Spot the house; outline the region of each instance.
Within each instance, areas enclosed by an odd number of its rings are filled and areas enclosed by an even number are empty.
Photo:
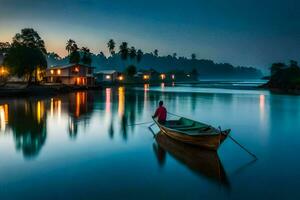
[[[105,83],[122,82],[124,79],[124,75],[120,73],[115,70],[101,70],[103,71],[99,71],[95,73],[94,74],[95,78],[97,83]]]
[[[68,85],[87,86],[93,86],[95,81],[94,82],[93,71],[93,67],[88,66],[80,64],[70,64],[68,65],[51,67],[46,69],[46,82],[49,83],[60,83]]]

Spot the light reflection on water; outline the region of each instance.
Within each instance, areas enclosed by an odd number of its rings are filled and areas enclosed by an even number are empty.
[[[172,198],[176,199],[189,198],[193,199],[202,197],[227,199],[254,198],[266,198],[283,195],[297,197],[299,192],[290,188],[298,186],[300,163],[295,160],[295,153],[300,149],[298,133],[300,129],[299,119],[300,115],[300,97],[296,96],[277,95],[261,90],[248,90],[208,89],[161,85],[155,86],[145,85],[139,88],[117,87],[91,92],[77,92],[70,94],[46,98],[10,99],[0,100],[0,199],[34,198],[38,199],[49,197],[53,198],[94,199],[98,197],[127,198]],[[231,142],[227,141],[222,145],[217,155],[189,148],[161,136],[154,138],[145,125],[127,126],[150,120],[159,100],[164,100],[168,111],[224,128],[232,128],[232,136],[258,155],[259,160],[251,166],[242,167],[252,159]],[[159,132],[156,126],[154,133]]]

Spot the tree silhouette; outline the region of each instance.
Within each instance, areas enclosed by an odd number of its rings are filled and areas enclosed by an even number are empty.
[[[72,63],[78,64],[80,61],[80,53],[78,51],[79,49],[75,41],[73,41],[71,47],[70,45],[70,50],[71,52],[69,56],[69,63],[73,64]]]
[[[135,59],[137,55],[137,53],[135,47],[131,47],[129,50],[129,56],[131,60]]]
[[[176,58],[177,57],[177,53],[173,53],[173,57]]]
[[[128,76],[132,78],[137,72],[137,70],[135,66],[133,65],[131,65],[126,68],[126,73]]]
[[[128,43],[126,42],[122,42],[122,43],[119,48],[121,50],[119,52],[122,60],[127,60],[129,51],[128,47]]]
[[[105,57],[106,57],[104,53],[101,51],[99,54],[100,56]]]
[[[273,63],[270,69],[271,69],[271,75],[274,75],[275,74],[283,68],[287,66],[283,63]]]
[[[82,47],[81,51],[83,52],[83,56],[81,60],[83,64],[89,65],[90,66],[92,62],[91,53],[90,54],[90,49],[86,47]]]
[[[158,57],[158,52],[159,52],[156,48],[153,53],[154,53],[154,56]]]
[[[143,53],[141,49],[140,48],[137,52],[136,59],[137,57],[137,62],[140,63],[142,59],[143,55]]]
[[[197,59],[196,58],[196,54],[195,53],[191,54],[192,61],[193,60]]]
[[[115,43],[113,39],[110,39],[108,43],[107,42],[107,46],[109,50],[109,51],[111,54],[112,55],[116,54],[115,53]]]
[[[21,33],[18,33],[13,37],[13,41],[12,45],[15,46],[25,46],[31,48],[36,48],[43,52],[42,53],[46,54],[47,53],[44,42],[39,35],[34,29],[30,28],[25,28],[21,30]]]
[[[4,54],[8,52],[11,47],[11,44],[8,42],[0,42],[0,54]]]
[[[80,61],[80,53],[76,50],[77,51],[72,51],[69,58],[69,63],[72,64],[78,64]]]
[[[29,86],[32,80],[33,74],[35,71],[37,79],[37,70],[40,69],[44,70],[47,66],[46,53],[44,42],[36,31],[30,28],[21,29],[21,33],[17,33],[14,37],[11,47],[7,52],[7,54],[4,59],[4,65],[8,67],[10,71],[11,75],[16,75],[19,77],[26,77],[28,81]]]
[[[66,47],[65,47],[68,52],[68,55],[70,55],[70,54],[73,49],[74,44],[76,44],[76,42],[74,40],[70,39],[69,39],[66,44]]]

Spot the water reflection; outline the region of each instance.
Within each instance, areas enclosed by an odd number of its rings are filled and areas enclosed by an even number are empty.
[[[12,130],[15,142],[16,149],[22,152],[25,158],[29,158],[34,157],[39,153],[45,143],[47,135],[46,123],[45,104],[44,100],[20,100],[12,105],[11,109],[9,109],[8,116],[8,125]]]
[[[179,93],[168,92],[164,93],[152,91],[150,92],[149,84],[145,84],[143,90],[133,90],[125,87],[107,88],[101,91],[89,92],[77,92],[44,99],[21,99],[10,101],[0,105],[0,130],[11,130],[15,136],[15,142],[17,147],[24,152],[25,156],[31,154],[27,150],[31,144],[31,149],[32,155],[37,155],[45,142],[47,134],[47,123],[49,129],[57,126],[65,130],[69,137],[74,140],[77,138],[78,134],[84,134],[88,132],[91,125],[98,125],[102,129],[97,133],[104,134],[111,139],[119,137],[126,141],[134,134],[137,127],[129,125],[151,120],[151,116],[155,108],[158,101],[162,99],[167,100],[166,104],[170,111],[177,112],[184,105],[187,112],[195,111],[198,106],[199,97],[209,99],[211,104],[206,103],[206,107],[200,107],[203,112],[207,112],[203,109],[214,110],[212,103],[215,101],[221,101],[229,104],[232,100],[231,95],[227,95],[221,99],[213,94]],[[96,121],[91,123],[92,118]],[[92,114],[97,111],[96,115]],[[27,138],[30,138],[30,143]]]
[[[0,105],[0,130],[1,132],[5,132],[6,130],[6,126],[8,122],[8,104],[3,104],[5,105]]]
[[[162,166],[164,165],[166,157],[166,151],[169,154],[181,163],[189,168],[189,169],[202,177],[204,177],[217,183],[221,183],[223,185],[229,187],[230,185],[226,173],[220,160],[218,156],[217,152],[204,150],[199,150],[199,148],[189,145],[184,144],[176,141],[168,137],[164,133],[159,132],[159,133],[155,135],[156,145],[154,143],[154,152],[157,158],[159,165]]]

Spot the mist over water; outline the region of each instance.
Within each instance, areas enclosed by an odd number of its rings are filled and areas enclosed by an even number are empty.
[[[300,164],[297,160],[297,153],[300,149],[300,122],[300,97],[274,94],[264,90],[253,89],[254,83],[237,82],[225,83],[216,82],[214,88],[203,85],[171,85],[106,88],[100,91],[80,92],[50,97],[37,97],[0,100],[0,199],[108,199],[118,198],[135,199],[184,199],[214,198],[223,199],[268,199],[272,197],[295,199],[300,197],[298,188],[300,177]],[[225,141],[219,150],[218,155],[183,146],[164,137],[154,137],[145,125],[133,125],[142,122],[149,122],[159,100],[164,100],[168,111],[216,126],[232,129],[232,136],[257,155],[259,159],[255,163],[250,156],[229,140]],[[154,132],[158,133],[158,127],[153,127]],[[187,153],[181,154],[183,148]]]

